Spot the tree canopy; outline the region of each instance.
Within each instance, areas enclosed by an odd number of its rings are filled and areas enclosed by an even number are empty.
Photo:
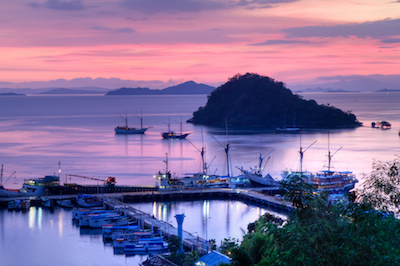
[[[353,127],[361,125],[357,120],[355,115],[349,112],[344,112],[332,106],[326,105],[319,105],[313,100],[304,100],[298,95],[293,94],[282,82],[278,82],[271,78],[256,74],[248,73],[244,75],[236,75],[227,82],[216,89],[209,95],[206,106],[200,108],[193,113],[193,117],[187,121],[196,124],[215,126],[224,125],[226,119],[231,126],[251,126],[282,127],[284,123],[290,125],[295,122],[296,126],[311,128],[326,128]]]
[[[400,183],[400,158],[390,162],[373,162],[374,169],[370,176],[366,177],[362,189],[358,190],[358,198],[357,202],[346,201],[331,202],[328,193],[318,194],[312,193],[312,188],[303,186],[300,180],[294,180],[293,189],[287,194],[296,207],[285,222],[267,215],[262,217],[254,223],[250,224],[242,242],[228,239],[224,243],[222,251],[232,256],[233,265],[239,266],[258,265],[400,265],[400,220],[388,210],[399,211]],[[298,195],[297,199],[301,202],[294,202],[294,195]]]

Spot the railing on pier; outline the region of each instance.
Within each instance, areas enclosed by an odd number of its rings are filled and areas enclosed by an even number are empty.
[[[164,221],[156,219],[155,217],[135,208],[116,199],[106,198],[105,205],[110,208],[119,210],[125,212],[125,214],[139,221],[139,225],[144,229],[147,228],[151,228],[153,231],[156,226],[162,234],[168,238],[172,236],[178,236],[178,230],[170,224]],[[184,246],[192,250],[194,249],[204,253],[211,251],[212,244],[202,238],[193,236],[192,234],[186,231],[183,231],[183,239],[182,241]]]

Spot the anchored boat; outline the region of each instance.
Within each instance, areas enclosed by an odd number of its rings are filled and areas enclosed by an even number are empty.
[[[143,128],[143,121],[142,116],[139,118],[141,122],[141,128],[132,128],[128,127],[128,125],[127,112],[125,117],[126,118],[122,117],[125,121],[125,126],[117,126],[115,129],[115,133],[118,134],[144,134],[145,132],[148,128]]]

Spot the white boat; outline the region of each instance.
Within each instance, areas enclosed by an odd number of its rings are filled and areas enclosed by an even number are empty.
[[[72,204],[71,200],[67,199],[58,199],[56,202],[58,206],[65,208],[73,208],[73,204]]]
[[[87,208],[95,207],[99,207],[103,205],[104,200],[95,196],[84,194],[80,194],[82,195],[78,195],[76,199],[76,202],[79,206]]]
[[[75,210],[73,210],[73,215],[72,213],[73,219],[79,220],[81,217],[86,216],[92,213],[99,213],[106,212],[110,212],[109,210],[105,210],[104,208],[95,207],[97,208],[93,208],[87,209],[89,208],[82,209],[82,208]]]
[[[294,116],[293,127],[286,127],[286,115],[284,115],[284,123],[283,128],[276,128],[275,131],[277,133],[282,133],[293,134],[300,133],[300,128],[299,128],[295,126],[296,121],[295,118],[295,114]]]
[[[48,175],[43,178],[37,178],[25,179],[22,188],[18,190],[5,189],[2,184],[3,174],[3,166],[1,171],[0,186],[0,197],[7,197],[30,196],[45,196],[48,192],[48,188],[53,187],[59,186],[59,176]],[[61,171],[59,167],[59,172]]]
[[[120,226],[108,224],[107,225],[103,225],[102,230],[103,228],[103,238],[106,240],[110,239],[114,239],[119,238],[115,235],[118,234],[126,234],[135,233],[141,230],[140,226],[136,225],[124,225]]]
[[[115,129],[115,133],[118,134],[144,134],[145,132],[148,128],[143,128],[143,120],[141,115],[140,119],[141,123],[141,128],[132,128],[128,127],[128,123],[127,114],[126,112],[126,118],[122,117],[125,121],[125,126],[117,126]]]
[[[201,152],[202,156],[203,166],[203,171],[200,173],[190,174],[179,178],[171,175],[170,171],[168,169],[168,154],[166,154],[166,160],[164,161],[166,164],[166,173],[159,172],[154,176],[156,180],[156,186],[164,190],[189,189],[214,188],[228,188],[230,179],[229,177],[222,177],[217,175],[207,174],[207,167],[204,161],[204,148]]]
[[[242,168],[238,168],[245,176],[250,182],[253,186],[267,186],[271,187],[276,186],[280,186],[280,184],[278,181],[274,180],[270,174],[268,174],[264,176],[262,174],[264,167],[264,166],[268,161],[268,159],[264,165],[263,166],[263,162],[265,158],[266,157],[274,151],[274,149],[264,156],[263,157],[260,150],[259,162],[258,166],[254,167],[256,168],[249,171],[245,170]]]
[[[90,220],[93,218],[91,217],[96,218],[103,217],[113,215],[114,215],[118,214],[109,210],[107,210],[107,211],[99,213],[91,213],[87,215],[83,216],[79,218],[79,223],[78,221],[79,226],[90,226]]]
[[[168,243],[165,241],[150,241],[148,242],[128,243],[126,244],[124,250],[126,251],[124,252],[143,253],[165,251],[169,250],[168,249]]]
[[[102,228],[104,224],[121,225],[125,225],[129,224],[130,221],[128,220],[126,216],[123,216],[119,214],[111,214],[109,215],[102,216],[96,217],[91,217],[89,222],[89,226],[92,228]]]
[[[305,151],[315,143],[311,144],[304,152],[300,146],[300,171],[283,171],[282,176],[283,180],[287,180],[289,178],[293,176],[298,176],[302,178],[307,183],[315,187],[317,192],[327,191],[331,195],[340,195],[347,194],[350,190],[354,188],[356,183],[358,182],[355,175],[350,171],[333,171],[331,168],[331,159],[341,148],[338,149],[335,153],[331,154],[329,146],[329,139],[328,142],[328,169],[320,171],[315,174],[307,171],[302,171],[302,162],[303,156]],[[329,132],[328,134],[328,140],[329,138]]]
[[[142,244],[146,242],[162,242],[164,238],[160,237],[150,237],[152,236],[145,238],[137,238],[124,236],[124,237],[117,238],[113,240],[113,248],[122,249],[120,248],[125,248],[126,245],[137,244],[137,243]]]

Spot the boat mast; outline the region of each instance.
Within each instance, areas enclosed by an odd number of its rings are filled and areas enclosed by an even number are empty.
[[[0,187],[4,186],[2,185],[3,181],[3,163],[1,167],[0,183]]]
[[[300,134],[300,152],[299,150],[300,156],[300,174],[303,175],[303,172],[302,165],[304,153],[313,145],[318,141],[316,140],[303,151],[301,144],[302,143],[301,140],[301,132]]]
[[[328,131],[328,170],[330,173],[331,169],[331,161],[333,157],[339,150],[343,148],[343,146],[338,149],[337,151],[332,154],[331,155],[330,146],[330,134],[329,134],[330,132]]]

